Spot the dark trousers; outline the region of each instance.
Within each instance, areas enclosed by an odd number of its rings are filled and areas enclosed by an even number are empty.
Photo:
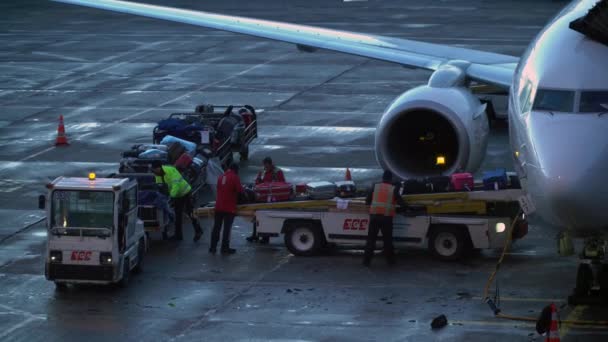
[[[178,198],[173,198],[174,207],[175,211],[175,238],[183,238],[182,222],[184,213],[188,215],[192,223],[195,233],[201,233],[202,229],[197,219],[193,215],[193,206],[191,192],[182,197]]]
[[[370,220],[364,256],[364,261],[367,263],[371,262],[374,252],[377,237],[379,232],[382,231],[383,243],[384,247],[383,249],[387,262],[394,263],[393,232],[393,219],[391,216],[377,215],[370,215]]]
[[[211,243],[210,248],[215,250],[220,236],[220,230],[222,230],[222,224],[223,226],[222,239],[221,248],[224,250],[230,248],[230,238],[232,225],[235,217],[235,214],[224,212],[217,212],[216,210],[214,218],[214,225],[211,238]]]

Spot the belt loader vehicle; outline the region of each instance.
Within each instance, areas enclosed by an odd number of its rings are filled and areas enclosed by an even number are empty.
[[[516,221],[512,233],[515,240],[527,234],[527,222],[520,210],[519,199],[524,193],[519,189],[504,189],[506,190],[441,193],[407,195],[403,198],[411,209],[404,214],[397,214],[394,219],[393,241],[396,248],[404,247],[428,248],[433,255],[443,260],[458,260],[474,249],[497,249],[503,247],[512,224]],[[369,209],[361,199],[337,199],[248,204],[239,206],[237,215],[252,217],[259,237],[268,238],[283,237],[286,246],[292,254],[300,256],[309,256],[317,253],[328,244],[349,248],[360,248],[364,246],[369,226]],[[197,209],[198,216],[205,216],[211,214],[212,206]],[[381,236],[377,241],[381,246]]]
[[[39,207],[46,210],[48,234],[45,262],[45,275],[47,279],[54,282],[59,290],[63,289],[70,283],[115,284],[125,286],[128,282],[131,271],[141,271],[147,246],[147,242],[142,221],[138,219],[137,190],[137,182],[126,178],[97,178],[91,173],[88,178],[60,177],[47,185],[48,193],[39,197]]]

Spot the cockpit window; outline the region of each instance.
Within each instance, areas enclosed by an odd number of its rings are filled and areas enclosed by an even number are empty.
[[[560,90],[556,90],[538,89],[536,95],[533,106],[533,110],[546,111],[573,112],[575,91]]]
[[[608,91],[581,91],[580,104],[579,111],[583,113],[604,112],[608,112]]]

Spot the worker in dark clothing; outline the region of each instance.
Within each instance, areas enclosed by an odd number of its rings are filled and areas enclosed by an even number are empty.
[[[282,170],[274,165],[272,160],[269,156],[263,159],[263,170],[259,172],[256,178],[256,184],[271,182],[284,182],[286,181]]]
[[[191,192],[192,188],[175,167],[170,165],[164,165],[159,161],[152,162],[152,171],[155,175],[156,184],[166,184],[168,188],[169,194],[174,206],[175,214],[175,233],[172,240],[183,241],[182,218],[184,211],[190,217],[195,233],[193,240],[195,242],[199,241],[203,234],[202,228],[193,214],[193,201]]]
[[[364,256],[363,265],[369,268],[374,252],[376,239],[380,230],[382,232],[383,242],[383,249],[387,262],[391,265],[395,263],[393,244],[393,218],[395,214],[397,203],[403,209],[405,209],[405,203],[399,193],[400,188],[392,184],[392,171],[386,170],[383,175],[383,182],[374,185],[368,194],[365,204],[370,205],[370,218],[369,227]]]
[[[217,187],[217,195],[215,209],[214,225],[211,238],[211,244],[209,250],[210,253],[215,254],[220,235],[220,231],[223,224],[223,230],[221,246],[221,254],[233,254],[237,251],[230,247],[230,237],[232,225],[235,217],[238,198],[240,193],[244,191],[238,175],[238,165],[233,163],[225,173],[218,178]]]

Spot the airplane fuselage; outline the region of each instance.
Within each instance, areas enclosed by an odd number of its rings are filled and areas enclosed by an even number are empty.
[[[522,180],[522,186],[530,195],[541,217],[553,225],[579,230],[608,228],[608,112],[608,46],[596,42],[569,28],[570,22],[586,14],[596,1],[584,0],[571,4],[562,11],[542,30],[523,55],[515,72],[509,99],[509,120],[510,140],[515,167]]]

